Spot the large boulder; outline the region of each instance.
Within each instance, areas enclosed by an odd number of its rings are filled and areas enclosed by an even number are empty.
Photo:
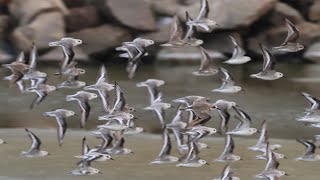
[[[315,61],[319,62],[320,58],[320,42],[315,42],[317,43],[312,44],[306,51],[303,56],[305,58],[309,60]]]
[[[141,35],[144,38],[148,39],[152,39],[155,43],[159,43],[159,44],[167,42],[170,38],[171,26],[172,18],[170,17],[165,17],[167,18],[163,18],[157,22],[157,30],[155,32],[151,32]]]
[[[267,30],[264,32],[262,32],[256,36],[252,37],[248,39],[248,48],[253,52],[261,55],[261,51],[258,44],[261,43],[265,44],[268,47],[273,47],[281,45],[285,39],[287,35],[287,29],[285,25],[284,25],[280,27],[271,27]],[[306,48],[312,44],[320,40],[320,25],[314,23],[304,22],[296,25],[300,33],[300,37],[298,40],[299,43],[303,44]]]
[[[120,0],[105,0],[105,6],[104,8],[107,13],[112,15],[115,19],[123,25],[137,30],[147,31],[151,31],[156,29],[156,26],[152,11],[151,10],[149,1],[145,0],[132,0],[128,1]]]
[[[59,10],[64,14],[68,14],[68,10],[65,6],[63,2],[60,0],[11,0],[9,4],[9,10],[11,15],[18,20],[20,26],[28,24],[40,14],[43,12],[46,12],[55,10]]]
[[[24,51],[29,51],[32,43],[33,42],[36,44],[39,50],[48,48],[48,43],[51,41],[57,40],[65,37],[65,27],[63,15],[59,12],[52,12],[48,13],[44,13],[39,15],[29,24],[24,26],[18,27],[13,31],[12,36],[13,42],[17,49]]]
[[[314,4],[310,7],[308,14],[308,18],[312,21],[316,21],[316,22],[320,21],[320,0],[315,0]]]
[[[65,17],[66,27],[66,29],[68,32],[77,31],[85,28],[92,27],[100,25],[102,21],[96,7],[92,6],[82,6],[84,7],[79,7],[70,9],[70,13]]]
[[[254,22],[273,8],[277,1],[277,0],[230,0],[208,0],[210,9],[209,18],[216,21],[220,26],[216,28],[231,29],[239,27],[245,27],[249,26]],[[188,11],[193,18],[197,17],[200,7],[200,1],[187,6],[183,5],[179,5],[176,0],[162,0],[160,1],[156,0],[152,0],[152,6],[155,11],[160,14],[167,15],[171,15],[178,14],[180,18],[185,19],[185,12]]]
[[[280,25],[284,25],[284,18],[285,18],[289,19],[292,23],[297,24],[303,22],[304,20],[303,16],[300,13],[300,12],[287,4],[281,2],[277,2],[274,8],[270,13],[270,17],[267,18],[268,21],[271,22],[272,25],[276,26]]]
[[[85,6],[87,4],[87,0],[63,0],[63,1],[68,8],[71,8]]]
[[[7,32],[9,28],[10,17],[6,15],[0,15],[0,40],[4,39],[6,36]]]
[[[89,28],[68,34],[68,37],[78,38],[84,40],[82,41],[86,44],[81,47],[84,53],[91,55],[98,53],[101,53],[117,46],[121,45],[122,42],[132,40],[131,36],[128,31],[120,27],[117,27],[113,25],[101,25],[101,26],[93,28]]]

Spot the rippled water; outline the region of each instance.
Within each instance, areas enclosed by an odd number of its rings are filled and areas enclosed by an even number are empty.
[[[125,94],[128,103],[137,109],[136,116],[140,119],[136,122],[148,132],[160,132],[159,125],[155,115],[151,112],[142,110],[149,102],[146,88],[137,88],[135,84],[148,78],[153,78],[165,80],[166,84],[160,88],[164,95],[164,99],[167,103],[176,98],[188,95],[200,95],[210,97],[214,101],[220,99],[224,99],[237,102],[242,108],[251,115],[255,126],[260,128],[260,124],[265,118],[269,123],[271,136],[277,138],[296,138],[297,135],[302,136],[309,137],[317,132],[317,129],[304,127],[301,123],[298,123],[293,119],[302,112],[308,105],[299,92],[304,91],[314,95],[320,97],[318,80],[313,78],[319,77],[320,73],[320,65],[296,65],[280,64],[277,69],[284,73],[286,77],[273,82],[257,80],[250,78],[249,74],[259,71],[261,64],[251,64],[243,66],[225,66],[234,74],[237,84],[243,87],[246,91],[230,95],[212,93],[211,89],[219,87],[220,83],[218,77],[200,77],[190,76],[191,72],[197,69],[197,65],[145,64],[140,68],[136,76],[132,81],[128,79],[123,65],[107,65],[107,70],[110,78],[110,82],[117,81],[120,85]],[[55,127],[55,120],[41,116],[43,112],[57,108],[67,108],[74,111],[80,115],[79,108],[76,102],[65,102],[65,95],[74,94],[77,90],[63,89],[50,93],[46,100],[33,110],[28,109],[36,94],[30,93],[21,94],[16,87],[9,88],[7,81],[2,80],[0,83],[0,102],[3,106],[0,110],[0,127]],[[92,106],[92,112],[89,118],[89,124],[87,128],[91,129],[98,123],[97,116],[103,114],[99,98],[90,102]],[[90,84],[94,83],[98,69],[98,65],[79,65],[87,70],[87,74],[79,78]],[[58,66],[47,65],[43,65],[39,68],[50,75],[48,84],[55,85],[64,80],[59,77],[52,74],[57,71]],[[79,117],[74,116],[68,120],[71,128],[79,128]],[[166,120],[171,121],[175,111],[174,107],[167,112]],[[218,113],[213,113],[213,126],[217,125],[219,121]],[[0,73],[1,77],[9,74],[8,70],[1,68]],[[238,122],[232,118],[231,123],[235,124]]]
[[[197,69],[196,65],[157,64],[153,65],[145,64],[141,67],[133,80],[128,80],[125,70],[124,65],[113,65],[107,65],[110,82],[117,81],[126,95],[128,103],[137,109],[136,115],[139,119],[136,124],[145,128],[146,132],[160,132],[159,123],[152,112],[142,110],[149,102],[146,89],[137,88],[135,84],[148,78],[155,78],[165,80],[167,84],[160,88],[164,95],[164,101],[169,102],[175,98],[193,94],[210,97],[214,101],[220,99],[224,99],[237,102],[242,108],[252,116],[253,126],[260,127],[260,123],[265,119],[269,122],[269,132],[273,142],[285,145],[280,152],[285,154],[288,158],[281,161],[280,168],[291,175],[280,179],[301,180],[299,179],[318,180],[318,171],[319,162],[295,162],[295,158],[303,153],[303,146],[297,143],[293,139],[299,137],[309,138],[318,133],[319,130],[307,127],[293,119],[309,105],[299,93],[304,91],[314,95],[320,97],[319,77],[320,65],[279,65],[277,69],[287,76],[279,80],[270,82],[251,79],[248,75],[259,71],[261,64],[251,64],[243,66],[224,66],[234,74],[237,84],[242,86],[246,91],[232,95],[228,95],[213,93],[209,90],[221,86],[218,77],[200,77],[190,76],[191,72]],[[56,141],[55,120],[50,118],[41,117],[43,112],[57,108],[67,108],[80,114],[78,106],[75,102],[65,102],[65,96],[76,92],[76,90],[61,89],[51,93],[43,103],[31,111],[29,106],[36,94],[20,94],[16,87],[8,88],[8,82],[1,80],[0,85],[0,102],[2,106],[0,110],[0,127],[12,128],[0,130],[0,137],[8,141],[8,144],[0,146],[0,179],[76,179],[65,174],[75,168],[76,159],[72,157],[80,153],[81,140],[85,134],[89,139],[89,144],[92,146],[98,142],[87,132],[75,130],[79,128],[79,117],[71,117],[68,121],[70,128],[67,132],[64,145],[59,149]],[[161,179],[211,179],[218,176],[225,164],[215,163],[196,169],[177,168],[173,165],[153,166],[148,164],[158,155],[161,144],[161,135],[144,134],[136,136],[131,136],[126,139],[126,146],[134,151],[134,155],[116,157],[114,162],[94,163],[93,166],[101,170],[103,174],[90,177],[90,179],[135,179],[140,180]],[[255,144],[257,136],[249,138],[236,138],[236,154],[243,156],[243,161],[232,164],[235,174],[242,179],[254,179],[254,176],[264,169],[265,162],[253,160],[255,153],[248,151],[247,147]],[[26,159],[19,157],[19,152],[29,147],[29,141],[23,129],[15,129],[29,127],[42,139],[44,149],[52,153],[49,157],[34,159]],[[222,152],[224,141],[218,136],[205,139],[211,148],[202,151],[200,156],[210,162]],[[98,123],[97,116],[103,114],[99,99],[91,101],[92,111],[86,130],[93,129]],[[51,74],[57,71],[58,66],[41,64],[40,69],[50,75],[48,84],[56,85],[63,80]],[[86,76],[79,78],[90,84],[95,81],[98,69],[97,65],[82,65],[87,71]],[[174,107],[166,113],[166,120],[170,122],[174,114]],[[216,113],[213,113],[213,120],[209,126],[217,126],[219,119]],[[5,69],[0,69],[0,76],[2,77],[10,73]],[[238,121],[231,119],[231,126],[235,125]],[[79,179],[88,179],[88,177],[75,177]],[[179,156],[173,148],[173,154]],[[293,140],[280,140],[285,138]]]

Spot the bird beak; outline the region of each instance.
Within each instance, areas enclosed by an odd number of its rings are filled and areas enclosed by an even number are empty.
[[[138,118],[134,116],[133,119],[135,120],[139,119]]]
[[[87,45],[87,43],[83,42],[82,43],[83,45]]]
[[[80,116],[78,114],[74,114],[74,116]]]
[[[101,174],[103,173],[99,171],[99,174]]]
[[[210,164],[206,162],[206,165],[210,165]]]
[[[136,154],[134,152],[130,152],[132,154]]]
[[[110,160],[114,160],[116,159],[110,158]]]
[[[287,157],[285,156],[282,158],[287,159]]]
[[[289,176],[289,174],[285,173],[285,176]]]

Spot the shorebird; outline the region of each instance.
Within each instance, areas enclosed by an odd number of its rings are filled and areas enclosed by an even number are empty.
[[[280,176],[287,175],[287,174],[283,171],[278,170],[279,165],[280,165],[271,149],[270,150],[269,144],[268,142],[266,147],[267,159],[267,163],[264,171],[257,175],[256,174],[256,178],[280,177]]]
[[[208,0],[201,0],[201,4],[199,13],[196,19],[192,21],[187,22],[186,24],[189,25],[195,26],[200,28],[206,31],[206,32],[210,32],[215,28],[213,27],[217,26],[219,25],[214,21],[209,19],[208,17],[210,10]]]
[[[231,64],[243,64],[248,62],[252,59],[248,56],[245,56],[246,53],[244,49],[240,47],[240,46],[237,41],[236,41],[234,37],[230,36],[229,36],[231,40],[233,45],[234,45],[234,50],[231,58],[226,61],[224,61],[224,63]]]
[[[234,102],[223,100],[218,100],[213,104],[217,106],[220,119],[220,122],[218,132],[219,134],[223,134],[223,132],[226,132],[228,128],[228,126],[227,126],[230,119],[230,115],[229,111],[233,106],[237,106],[238,105]]]
[[[71,117],[69,116],[74,116],[75,114],[74,112],[69,110],[63,109],[57,109],[52,111],[43,113],[44,116],[50,117],[54,117],[56,120],[58,126],[57,129],[57,134],[59,145],[60,146],[62,145],[63,139],[65,135],[67,129],[67,125],[66,118]]]
[[[162,102],[161,96],[159,99],[155,100],[155,101],[152,105],[145,108],[143,109],[147,110],[151,110],[154,111],[157,116],[157,117],[160,122],[163,128],[165,125],[165,110],[169,109],[170,107],[171,109],[171,104]]]
[[[218,68],[212,68],[210,65],[210,61],[211,59],[208,53],[205,49],[200,46],[201,56],[201,63],[198,71],[192,73],[193,75],[200,76],[209,76],[214,75],[218,73]]]
[[[258,140],[257,144],[248,148],[250,150],[261,152],[266,152],[266,148],[268,141],[269,143],[268,139],[267,124],[266,120],[263,120],[261,127],[259,140]],[[274,145],[269,145],[271,150],[275,150],[281,148],[281,145],[277,144],[272,144]]]
[[[286,17],[285,20],[285,24],[288,31],[285,41],[279,46],[277,47],[273,47],[274,52],[275,51],[290,52],[295,52],[300,51],[304,49],[304,46],[297,42],[297,41],[299,37],[299,32],[295,25],[293,25]]]
[[[238,177],[232,176],[233,172],[231,171],[230,164],[227,164],[224,168],[222,172],[221,177],[213,179],[214,180],[240,180],[240,178]]]
[[[39,105],[47,96],[49,92],[56,90],[56,87],[54,86],[48,85],[46,84],[47,78],[45,77],[38,77],[40,78],[31,79],[33,86],[26,89],[27,92],[34,92],[38,95],[37,96],[34,100],[30,106],[31,109],[33,109],[35,105]]]
[[[184,31],[180,20],[176,14],[173,18],[171,26],[170,38],[168,42],[164,44],[163,44],[159,46],[170,47],[174,47],[193,46],[198,46],[202,44],[204,42],[201,40],[195,40],[195,42],[191,41],[191,43],[187,40],[191,39],[191,37],[187,38],[183,37]],[[190,34],[192,33],[187,33]]]
[[[296,159],[296,160],[303,161],[319,161],[320,159],[320,155],[315,154],[316,147],[315,144],[309,141],[305,140],[297,139],[297,143],[298,142],[302,144],[306,147],[305,153],[301,156],[297,158]]]
[[[237,107],[234,106],[233,108],[237,113],[240,116],[235,115],[235,118],[239,120],[240,122],[235,129],[234,129],[230,131],[226,132],[226,134],[242,136],[250,136],[257,132],[257,129],[255,128],[250,128],[250,126],[252,123],[252,121],[249,115],[242,110]]]
[[[215,162],[232,162],[241,160],[241,157],[233,154],[233,153],[235,146],[234,141],[231,135],[227,134],[225,139],[225,143],[224,150],[220,156],[216,159],[212,161]]]
[[[196,146],[195,142],[191,142],[188,144],[188,148],[189,150],[187,154],[181,158],[181,162],[175,166],[179,167],[200,167],[206,164],[209,165],[205,160],[199,158],[199,151],[197,145]]]
[[[171,152],[172,146],[170,138],[169,133],[166,127],[163,130],[163,144],[161,148],[160,152],[157,158],[150,163],[151,164],[158,164],[173,163],[178,161],[179,159],[179,158],[171,156],[170,154]]]
[[[219,67],[219,71],[222,77],[222,83],[221,87],[217,88],[212,90],[212,92],[227,93],[236,93],[242,90],[243,89],[239,86],[235,86],[234,83],[235,85],[234,79],[231,73],[225,69],[221,67]]]
[[[28,133],[28,135],[32,142],[30,149],[27,151],[22,151],[20,155],[20,156],[27,157],[41,157],[49,155],[50,154],[46,151],[44,151],[40,149],[41,143],[40,139],[33,133],[27,129],[24,130]]]
[[[91,107],[89,103],[89,101],[98,97],[97,94],[91,93],[84,91],[79,91],[75,94],[71,95],[67,95],[66,97],[66,101],[77,101],[79,105],[81,113],[80,126],[82,128],[84,127],[88,119],[90,113]]]
[[[84,90],[90,90],[97,91],[99,95],[102,102],[103,108],[107,113],[110,111],[109,106],[109,100],[108,91],[110,91],[114,89],[114,85],[113,84],[109,84],[108,81],[107,71],[104,65],[100,65],[102,66],[100,67],[96,82],[95,84],[84,87]]]
[[[263,59],[263,66],[262,71],[256,74],[251,74],[250,77],[265,80],[275,80],[280,78],[283,77],[283,74],[279,72],[275,71],[275,69],[276,61],[274,57],[271,53],[264,45],[260,44],[259,45],[262,51]]]
[[[120,155],[133,154],[133,151],[130,149],[124,148],[124,146],[125,140],[123,136],[124,130],[120,131],[116,131],[114,134],[115,143],[113,147],[108,149],[106,149],[106,153],[111,154]]]
[[[150,97],[150,105],[154,104],[155,100],[162,97],[162,93],[156,88],[159,87],[165,84],[166,83],[162,80],[154,79],[148,79],[148,80],[136,84],[137,87],[146,87],[148,90]]]

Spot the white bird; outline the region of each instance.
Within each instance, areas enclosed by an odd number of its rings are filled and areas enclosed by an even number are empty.
[[[231,93],[236,93],[242,90],[243,89],[239,86],[236,86],[234,85],[235,83],[234,79],[231,73],[225,69],[221,67],[219,67],[219,71],[222,77],[222,83],[221,87],[217,88],[212,90],[212,92],[226,93],[230,94]]]
[[[41,143],[40,139],[33,133],[27,129],[24,130],[28,133],[28,135],[31,140],[31,146],[29,150],[27,151],[22,151],[20,155],[20,156],[27,157],[41,157],[49,155],[49,153],[40,149]]]
[[[231,64],[243,64],[248,62],[252,59],[248,56],[245,56],[246,53],[244,49],[240,47],[240,46],[237,41],[236,41],[234,37],[230,36],[229,36],[234,46],[234,50],[231,58],[226,61],[224,61],[224,63]]]

